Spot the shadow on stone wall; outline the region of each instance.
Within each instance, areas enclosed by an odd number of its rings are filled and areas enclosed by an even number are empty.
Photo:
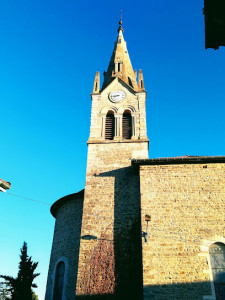
[[[140,189],[139,176],[134,173],[132,167],[128,167],[108,172],[102,173],[95,176],[104,177],[115,177],[114,194],[114,208],[113,241],[107,241],[107,236],[103,236],[99,241],[94,255],[101,252],[100,257],[104,256],[103,249],[108,247],[110,249],[110,243],[113,243],[113,250],[109,251],[107,257],[105,258],[106,262],[100,261],[101,258],[95,260],[103,266],[105,264],[109,266],[109,271],[106,270],[102,272],[100,267],[98,273],[98,277],[102,280],[97,279],[95,274],[90,269],[91,275],[91,286],[93,281],[101,287],[98,289],[97,285],[91,290],[100,291],[98,295],[88,296],[77,296],[76,299],[135,299],[133,300],[142,299],[142,285],[142,262],[141,239],[140,206]],[[112,291],[108,294],[100,294],[101,288],[102,284],[102,290],[107,291],[104,285],[109,285],[108,291]],[[111,276],[109,280],[111,280],[111,287],[108,281],[106,281],[107,276]],[[114,279],[109,273],[113,270]],[[114,261],[114,265],[109,261],[110,259]],[[98,270],[96,266],[94,270]]]
[[[193,299],[198,300],[203,299],[203,296],[212,296],[211,285],[209,281],[202,282],[182,283],[177,283],[161,285],[153,285],[143,286],[142,261],[141,233],[140,210],[140,184],[138,174],[134,174],[131,167],[128,167],[108,172],[102,173],[95,176],[102,177],[115,177],[114,194],[114,216],[113,233],[114,237],[113,241],[108,239],[106,235],[103,234],[100,239],[93,236],[87,236],[86,239],[97,239],[98,241],[94,250],[100,258],[96,260],[96,271],[101,264],[101,266],[98,273],[93,276],[97,277],[97,284],[101,284],[103,288],[106,281],[110,288],[108,291],[100,288],[92,295],[88,294],[75,297],[79,300],[103,300],[120,299],[139,300],[143,299],[144,294],[144,300],[188,300]],[[105,267],[105,273],[100,270],[105,262],[111,268],[109,273]],[[225,299],[224,292],[222,296],[217,296],[217,300]],[[115,286],[109,284],[115,280]],[[107,249],[107,255],[103,254],[106,251],[103,249]],[[112,263],[113,259],[114,265]]]
[[[114,203],[114,238],[115,260],[116,288],[115,292],[118,299],[142,299],[142,281],[142,262],[141,239],[141,222],[140,199],[140,185],[139,176],[133,172],[132,167],[129,167],[110,172],[108,173],[114,173],[115,178]]]
[[[188,300],[192,299],[197,300],[202,300],[204,295],[205,296],[212,296],[211,283],[212,282],[207,281],[202,282],[180,283],[167,284],[161,285],[152,285],[144,286],[144,299],[147,300]],[[225,299],[225,295],[221,295],[217,295],[217,300],[223,300]]]
[[[144,300],[188,300],[192,299],[197,300],[202,300],[204,296],[212,296],[211,284],[208,280],[204,282],[178,283],[174,284],[154,285],[149,285],[144,287]],[[111,295],[105,294],[107,295],[97,295],[89,296],[91,295],[76,296],[76,299],[83,300],[105,300],[120,299],[125,300],[127,299],[138,300],[143,298],[135,298],[135,296],[128,298],[128,296],[121,298],[117,297],[117,299],[115,295]],[[220,295],[218,294],[216,298],[218,300],[225,300],[225,293],[221,291]],[[209,299],[215,299],[210,297],[209,297]]]
[[[212,296],[211,284],[208,280],[204,282],[178,283],[174,284],[154,285],[149,285],[144,287],[144,300],[188,300],[192,299],[197,300],[202,300],[204,296]],[[126,297],[120,298],[113,295],[105,294],[107,295],[90,295],[76,296],[76,299],[83,300],[105,300],[120,299],[124,300],[129,299],[138,300],[142,298],[135,298],[135,295],[131,298]],[[220,295],[218,294],[216,298],[218,300],[225,300],[225,293],[221,291]]]
[[[88,299],[93,300],[113,300],[115,299],[115,295],[113,294],[104,294],[102,295],[80,295],[75,297],[76,300],[78,299],[81,300],[90,300]]]

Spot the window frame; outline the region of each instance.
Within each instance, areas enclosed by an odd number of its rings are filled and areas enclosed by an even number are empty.
[[[122,139],[129,140],[131,140],[133,135],[133,125],[134,127],[132,113],[129,109],[127,109],[125,110],[124,111],[122,115]],[[129,124],[130,122],[129,126],[130,124],[129,135],[130,137],[128,139],[124,137],[124,129],[123,124],[124,126],[123,122],[124,118],[124,114],[128,114],[127,115],[129,114]]]
[[[63,283],[63,287],[62,300],[66,300],[65,294],[66,288],[67,278],[68,262],[66,258],[64,257],[59,258],[56,262],[55,261],[54,270],[52,276],[52,287],[51,300],[54,300],[54,292],[55,288],[56,280],[57,267],[60,262],[63,262],[65,266],[64,278]]]
[[[209,246],[209,255],[210,263],[212,278],[212,279],[214,290],[216,300],[218,297],[217,290],[217,286],[222,285],[224,285],[225,287],[225,281],[223,284],[222,282],[220,283],[216,281],[215,272],[213,271],[217,269],[224,270],[225,270],[225,267],[223,268],[216,268],[214,262],[213,264],[213,259],[214,253],[210,251],[215,245],[220,246],[220,248],[224,255],[224,260],[223,258],[224,264],[225,265],[225,243],[218,241],[217,241],[213,243]],[[217,276],[219,274],[218,272]],[[223,272],[224,273],[225,275],[225,272]]]
[[[106,112],[105,122],[104,135],[104,139],[108,141],[112,140],[110,141],[114,140],[115,136],[116,136],[115,132],[116,124],[115,112],[112,110],[108,110],[107,114]],[[106,132],[107,120],[107,116],[109,115],[113,115],[113,119],[112,117],[113,121],[112,128],[109,129],[111,129],[112,137],[113,138],[106,138]]]

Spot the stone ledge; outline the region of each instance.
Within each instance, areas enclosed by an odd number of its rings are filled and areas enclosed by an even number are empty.
[[[132,165],[135,170],[138,170],[140,166],[149,165],[161,165],[180,164],[198,164],[217,163],[225,163],[225,156],[190,156],[186,155],[188,156],[174,157],[155,158],[149,159],[133,159],[132,161]]]
[[[144,138],[140,139],[128,139],[130,140],[124,139],[107,140],[101,139],[89,139],[87,142],[87,144],[105,144],[122,143],[137,143],[148,142],[149,144],[149,139],[147,138]]]

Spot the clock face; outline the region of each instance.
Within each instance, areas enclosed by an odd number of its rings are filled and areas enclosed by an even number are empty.
[[[114,102],[114,103],[122,101],[124,98],[125,100],[126,94],[124,91],[118,90],[119,91],[114,91],[109,94],[109,97],[110,101]]]

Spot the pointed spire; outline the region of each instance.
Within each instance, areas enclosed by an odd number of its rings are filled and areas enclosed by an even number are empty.
[[[99,72],[96,72],[94,83],[93,88],[93,94],[98,94],[100,90],[100,77]]]
[[[104,72],[104,80],[102,88],[103,89],[109,85],[111,81],[113,81],[115,77],[118,77],[136,91],[138,91],[138,88],[136,78],[136,74],[133,69],[132,66],[129,56],[127,48],[126,43],[123,36],[122,19],[122,14],[121,12],[120,17],[117,41],[114,44],[114,48],[109,64],[107,71],[108,72]]]
[[[118,31],[119,33],[120,29],[123,33],[122,22],[122,10],[120,10],[120,18]]]

